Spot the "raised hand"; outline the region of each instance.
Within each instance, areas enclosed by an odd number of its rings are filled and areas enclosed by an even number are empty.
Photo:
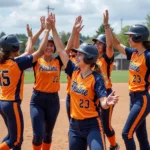
[[[55,14],[52,14],[52,12],[49,16],[51,27],[53,29],[55,29],[55,22],[56,24]]]
[[[40,19],[41,25],[41,29],[44,30],[45,28],[45,16],[41,16]]]
[[[81,16],[78,16],[75,21],[73,28],[78,32],[79,32],[83,29],[84,25],[82,25],[82,23],[83,21]]]
[[[105,13],[103,15],[103,22],[104,26],[110,24],[108,23],[109,19],[109,15],[108,10],[105,10]]]
[[[29,38],[30,36],[32,39],[33,34],[32,36],[32,27],[31,29],[28,23],[26,26],[27,33]]]
[[[108,101],[106,103],[108,106],[113,105],[117,103],[119,99],[119,96],[118,95],[114,95],[115,93],[115,91],[114,91],[108,96],[106,101]]]
[[[51,30],[51,27],[50,18],[49,16],[46,20],[45,29],[49,31]]]

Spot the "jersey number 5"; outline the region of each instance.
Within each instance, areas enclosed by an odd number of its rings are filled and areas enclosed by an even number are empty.
[[[84,100],[80,99],[80,108],[89,108],[90,103],[89,100]]]
[[[10,79],[7,74],[8,74],[8,70],[2,70],[4,71],[0,71],[1,76],[0,77],[0,86],[9,86],[10,84]]]

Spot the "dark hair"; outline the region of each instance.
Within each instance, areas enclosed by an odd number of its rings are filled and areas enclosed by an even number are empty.
[[[5,61],[9,59],[10,55],[11,52],[9,51],[3,51],[1,47],[0,50],[0,64],[4,64],[5,62]]]
[[[104,79],[100,66],[97,64],[95,63],[91,65],[91,66],[96,73],[101,75],[103,79]]]
[[[142,43],[145,48],[146,49],[150,50],[150,41],[143,41]]]

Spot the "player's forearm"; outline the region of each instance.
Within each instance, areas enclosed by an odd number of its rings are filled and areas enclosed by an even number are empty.
[[[70,51],[74,46],[73,46],[75,39],[76,32],[74,28],[73,28],[72,32],[67,43],[65,50],[68,55]]]
[[[41,33],[45,30],[41,28],[34,34],[36,35],[33,35],[32,42],[34,46],[36,42],[41,34]]]

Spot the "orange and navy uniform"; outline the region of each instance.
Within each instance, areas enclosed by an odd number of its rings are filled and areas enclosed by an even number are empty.
[[[113,70],[114,56],[111,58],[107,58],[109,57],[105,54],[103,54],[103,56],[98,59],[96,63],[100,66],[102,72],[105,82],[106,89],[108,89],[112,88],[112,85],[111,78],[110,78],[112,70]]]
[[[112,91],[112,88],[111,75],[113,68],[114,61],[114,57],[113,55],[110,59],[105,52],[102,56],[102,57],[99,58],[96,63],[98,64],[102,72],[103,78],[104,76],[105,84],[107,93],[107,97]],[[115,132],[111,124],[111,122],[113,111],[114,106],[113,105],[109,107],[111,108],[105,109],[101,108],[102,119],[103,121],[104,131],[109,141],[111,147],[115,147],[117,143],[116,144]]]
[[[71,79],[68,75],[67,77],[67,82],[68,80],[67,85],[66,93],[67,91],[66,102],[66,107],[68,119],[70,120],[70,93],[69,95],[70,91]],[[75,65],[76,61],[75,57],[71,57],[69,58]]]
[[[102,137],[98,140],[101,144],[99,145],[102,145],[103,149],[105,149],[105,144],[103,135],[103,131],[99,114],[98,106],[99,102],[99,98],[107,96],[103,78],[98,74],[94,72],[93,71],[90,75],[83,79],[80,73],[80,69],[75,67],[74,63],[72,63],[70,59],[65,70],[68,75],[69,75],[71,79],[70,94],[70,113],[71,117],[70,122],[70,126],[69,137],[76,136],[78,136],[78,131],[81,131],[79,136],[85,136],[88,138],[92,138],[93,134],[92,133],[94,128],[98,127],[97,130],[99,131],[95,137],[101,136],[99,137]],[[83,147],[80,145],[84,145],[84,143],[77,143],[75,150],[76,149],[80,149],[77,147]],[[91,126],[87,123],[89,119],[90,124],[91,123],[93,122],[93,126]],[[92,134],[85,134],[86,132]],[[72,142],[70,139],[70,146]],[[79,123],[80,124],[82,125],[80,127]],[[92,137],[88,137],[88,135],[90,136]],[[76,137],[74,138],[79,138],[77,137]]]
[[[40,148],[45,149],[50,149],[51,144],[52,140],[52,134],[53,130],[60,108],[58,92],[60,88],[60,75],[62,64],[62,63],[59,56],[57,56],[50,61],[48,62],[43,58],[39,58],[33,65],[33,67],[35,78],[34,90],[33,91],[30,104],[30,113],[32,122],[33,132],[34,134],[32,143],[35,150]],[[45,124],[45,130],[43,130],[43,124]]]
[[[67,84],[67,88],[66,91],[68,95],[69,93],[71,81],[69,76],[67,76],[68,83]],[[76,61],[75,57],[70,57],[69,59],[74,63],[76,63]]]
[[[0,149],[10,149],[16,146],[18,146],[21,150],[21,147],[20,147],[23,140],[23,118],[21,109],[20,105],[23,98],[23,89],[24,79],[24,75],[23,71],[28,68],[32,66],[32,64],[33,56],[31,55],[29,56],[23,57],[19,57],[15,59],[8,59],[4,64],[0,64],[0,84],[1,88],[0,101],[0,113],[2,116],[8,129],[8,136],[5,137],[2,144],[0,144]]]
[[[150,52],[149,50],[145,50],[142,54],[138,55],[138,51],[135,49],[126,47],[125,52],[126,50],[127,59],[130,60],[129,69],[129,76],[130,104],[130,113],[127,120],[122,133],[123,138],[125,142],[126,148],[127,150],[130,149],[136,149],[135,144],[133,138],[133,133],[136,132],[137,137],[139,140],[140,145],[140,149],[149,149],[149,145],[148,140],[146,128],[146,116],[149,114],[150,110],[150,99],[148,91],[149,82],[150,68]]]
[[[32,63],[31,60],[32,62],[31,56],[26,58],[23,58],[25,57],[14,59],[8,59],[5,63],[0,65],[0,83],[1,89],[0,100],[13,101],[15,101],[22,100],[23,96],[23,91],[24,77],[23,70],[25,70],[27,68],[31,67]],[[30,59],[30,60],[27,64],[27,60]]]
[[[58,92],[60,88],[60,73],[62,65],[62,64],[59,57],[55,57],[57,58],[53,58],[51,61],[47,62],[42,58],[39,58],[35,64],[34,65],[33,70],[34,68],[35,81],[34,88],[35,90],[47,93],[51,93]]]
[[[148,59],[149,53],[149,51],[148,50],[143,53],[142,55],[138,56],[138,52],[136,50],[132,50],[132,52],[128,51],[131,52],[127,55],[129,60],[130,60],[129,71],[129,89],[131,92],[144,91],[148,90],[149,82],[149,78],[150,70],[149,70],[150,68]]]

